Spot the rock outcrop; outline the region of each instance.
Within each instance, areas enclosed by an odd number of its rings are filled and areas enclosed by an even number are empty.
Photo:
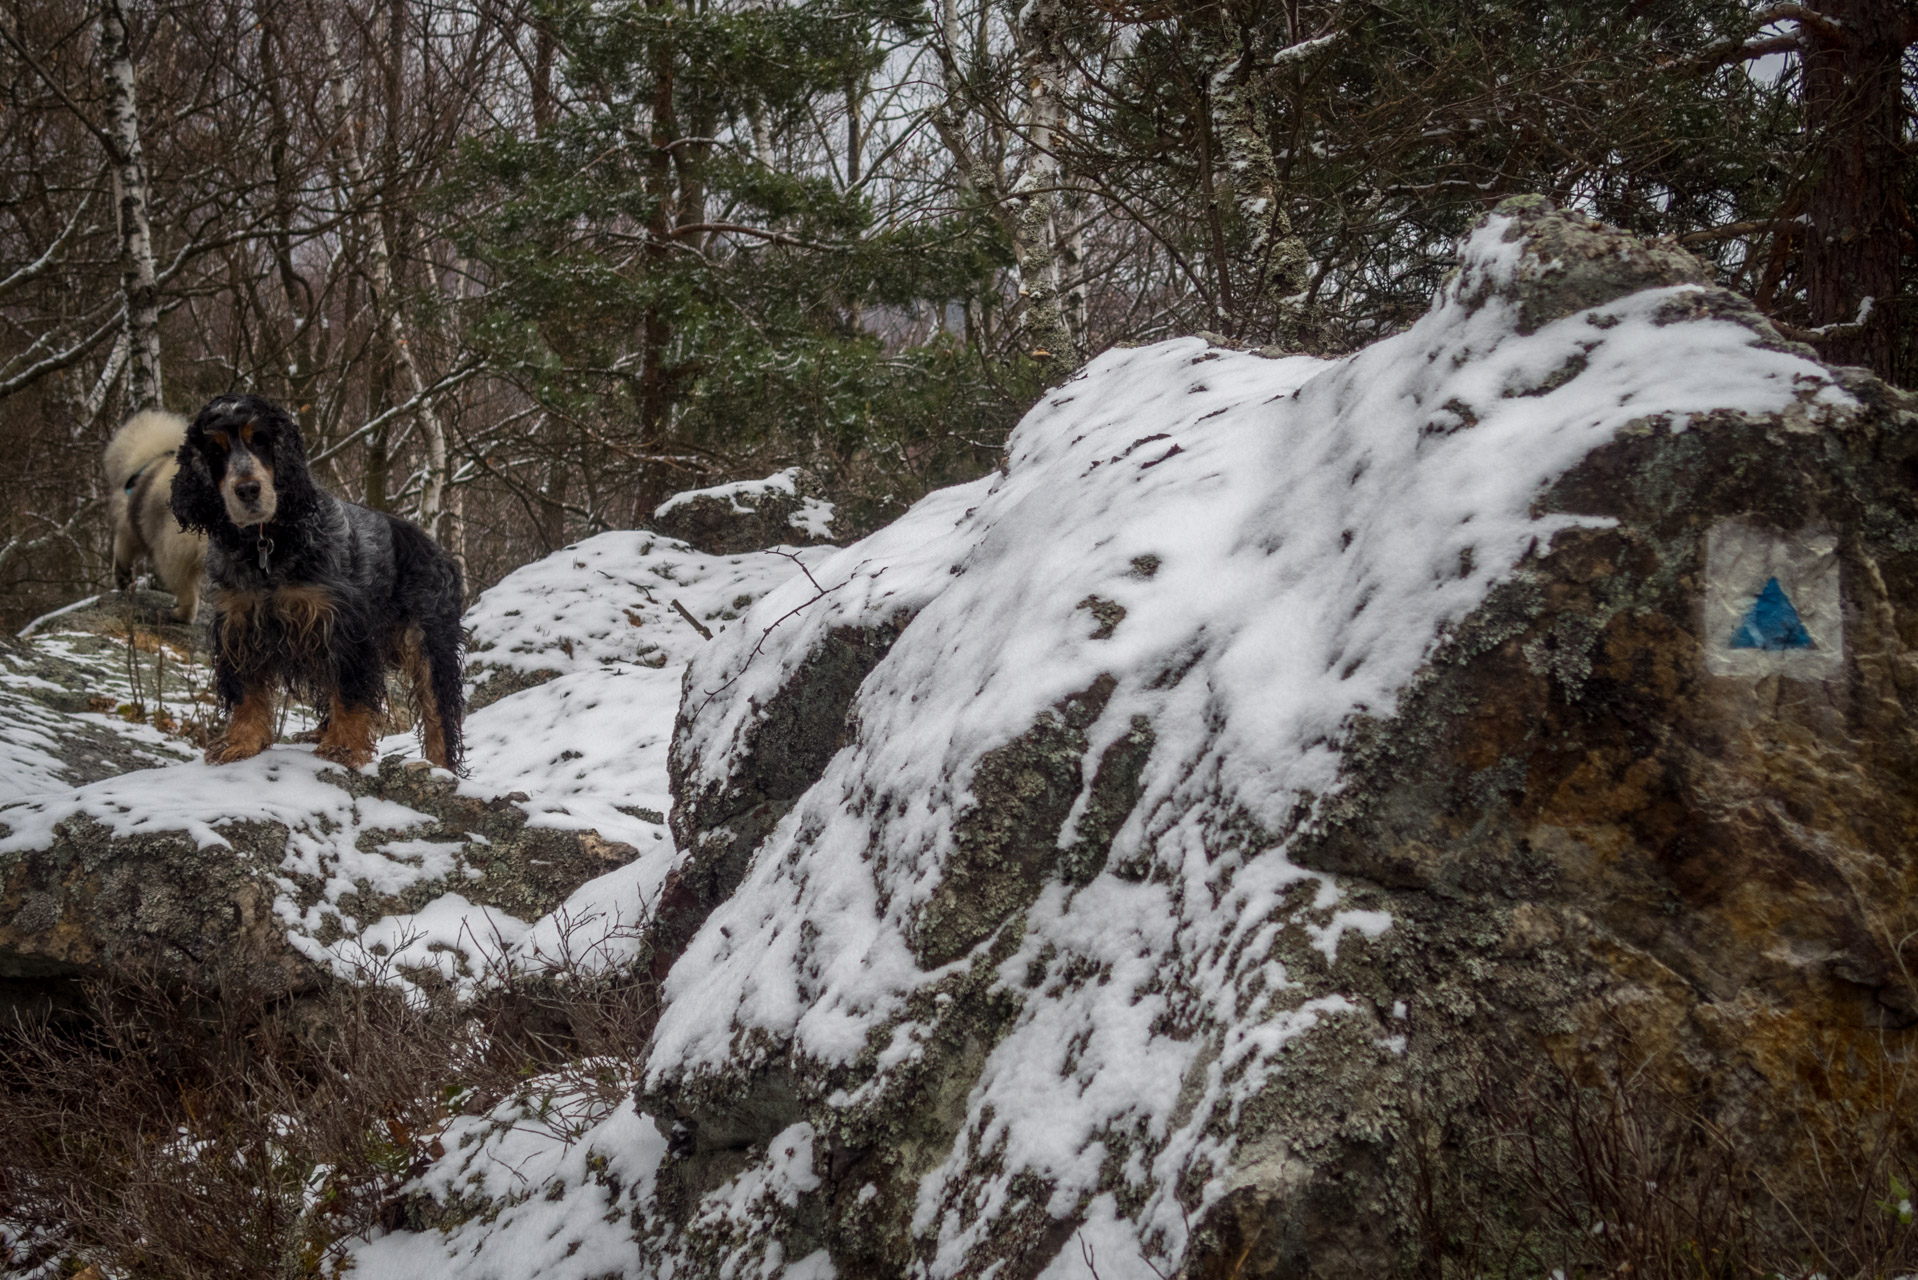
[[[789,468],[762,479],[737,482],[675,494],[655,510],[652,527],[709,555],[732,555],[774,547],[810,545],[832,541],[833,505],[814,493],[812,481],[801,468]]]
[[[163,621],[172,609],[172,597],[151,590],[98,597],[57,616],[58,635],[47,642],[0,636],[0,800],[0,804],[42,788],[92,782],[127,771],[186,758],[193,750],[190,742],[155,729],[152,720],[175,726],[198,706],[194,698],[204,692],[207,672],[194,664],[194,653],[205,649],[204,629]],[[140,656],[128,662],[129,646]]]
[[[625,936],[671,862],[666,754],[685,661],[778,581],[799,572],[789,555],[704,556],[682,543],[641,532],[612,532],[568,547],[496,584],[469,609],[469,776],[456,780],[416,759],[411,734],[389,736],[378,771],[355,774],[321,762],[296,739],[242,764],[211,768],[199,762],[193,734],[217,723],[203,633],[153,623],[156,595],[104,597],[48,618],[30,640],[0,642],[0,990],[19,1006],[43,1008],[88,977],[128,968],[207,988],[240,981],[267,995],[297,991],[337,974],[468,988],[508,964],[607,963],[629,951]],[[617,871],[613,881],[568,907],[576,891]],[[293,707],[286,731],[303,727]]]
[[[634,1209],[641,1258],[712,1275],[830,1260],[838,1275],[1032,1276],[1084,1243],[1104,1276],[1376,1276],[1412,1266],[1431,1243],[1432,1190],[1463,1176],[1490,1097],[1521,1097],[1538,1079],[1644,1082],[1756,1167],[1801,1168],[1841,1115],[1892,1115],[1918,1032],[1918,497],[1918,402],[1860,372],[1824,367],[1684,254],[1526,199],[1500,207],[1424,321],[1348,361],[1267,360],[1188,341],[1105,355],[1035,410],[1012,439],[1006,473],[930,497],[909,516],[770,596],[692,667],[673,752],[680,858],[653,926],[665,1002],[640,1099],[673,1137],[651,1205]]]
[[[362,950],[353,939],[376,921],[414,916],[448,893],[517,921],[533,921],[560,905],[580,884],[632,860],[637,850],[584,832],[530,826],[512,797],[484,801],[459,794],[454,780],[421,762],[388,757],[375,776],[338,769],[302,753],[274,754],[216,770],[200,765],[134,773],[92,787],[0,809],[0,980],[17,1003],[56,999],[72,982],[115,972],[146,973],[212,990],[237,981],[269,996],[309,990],[356,963],[377,968],[393,946]],[[157,787],[200,810],[201,821],[173,822],[153,799]],[[444,977],[400,956],[395,962],[413,979],[434,984]]]

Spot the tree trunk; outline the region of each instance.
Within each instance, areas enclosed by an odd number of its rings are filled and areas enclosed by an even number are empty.
[[[545,132],[557,119],[557,100],[553,85],[554,63],[556,44],[549,21],[543,15],[535,19],[534,34],[535,54],[531,89],[533,121],[537,132]]]
[[[360,219],[367,241],[367,275],[383,338],[391,356],[395,386],[393,397],[397,403],[416,402],[415,415],[422,429],[427,451],[427,470],[418,510],[419,523],[445,546],[449,530],[442,529],[449,469],[446,432],[428,396],[411,347],[409,329],[395,294],[390,249],[380,209],[360,209]],[[349,182],[349,197],[357,204],[367,197],[368,187],[365,162],[352,110],[352,91],[330,22],[323,27],[334,104],[339,120],[342,155]],[[457,546],[446,545],[456,559],[463,559]]]
[[[1218,293],[1227,309],[1226,332],[1239,339],[1258,333],[1266,341],[1297,349],[1307,344],[1301,297],[1308,287],[1308,255],[1302,240],[1294,234],[1270,137],[1269,104],[1279,96],[1276,78],[1298,54],[1325,44],[1324,38],[1297,42],[1262,58],[1249,42],[1231,50],[1233,74],[1225,78],[1211,106],[1221,137],[1226,172],[1230,174],[1238,221],[1251,232],[1242,257],[1248,268],[1241,287],[1229,288],[1223,279]],[[1221,269],[1229,273],[1235,264],[1222,256]],[[1261,63],[1270,68],[1262,74],[1252,69]]]
[[[101,54],[104,62],[107,112],[106,130],[117,196],[125,322],[127,383],[126,408],[129,413],[162,406],[157,275],[149,219],[149,191],[140,138],[130,30],[121,0],[102,0],[100,15]]]
[[[1828,22],[1800,19],[1806,121],[1817,155],[1817,167],[1806,205],[1808,220],[1801,258],[1811,326],[1842,326],[1841,332],[1820,344],[1822,354],[1836,362],[1866,365],[1888,380],[1907,381],[1909,356],[1901,350],[1905,246],[1903,57],[1915,33],[1909,5],[1893,0],[1822,0],[1814,7]]]
[[[856,188],[861,180],[861,155],[863,144],[861,133],[861,110],[864,86],[849,80],[844,89],[844,93],[847,115],[847,149],[846,184],[848,189]]]
[[[1058,27],[1060,16],[1057,0],[1032,0],[1024,7],[1019,36],[1030,94],[1027,166],[1015,192],[1019,202],[1018,219],[1021,231],[1017,246],[1029,355],[1051,361],[1064,373],[1078,365],[1075,339],[1069,328],[1061,297],[1058,240],[1060,168],[1055,152],[1062,113],[1063,68]]]
[[[1020,314],[1020,334],[1028,353],[1052,362],[1051,377],[1056,382],[1079,365],[1079,351],[1060,300],[1057,234],[1059,170],[1052,151],[1061,108],[1063,70],[1056,46],[1057,0],[1037,0],[1028,8],[1019,32],[1025,83],[1033,84],[1028,145],[1035,159],[1015,191],[1010,191],[1002,168],[972,145],[967,133],[967,115],[982,115],[960,68],[961,30],[957,0],[943,0],[936,52],[941,65],[944,97],[929,114],[932,125],[955,162],[961,185],[978,197],[1010,241],[1019,269],[1024,305]]]
[[[662,39],[653,48],[653,97],[650,126],[648,166],[648,194],[653,205],[646,254],[648,274],[656,280],[663,279],[677,220],[677,203],[673,186],[673,144],[678,138],[675,105],[675,57],[671,45]],[[666,442],[669,424],[669,379],[666,364],[671,335],[669,322],[661,306],[655,301],[645,309],[642,338],[643,361],[639,390],[640,444],[643,449],[658,449]],[[671,11],[671,0],[654,0],[649,8]]]
[[[370,430],[365,441],[363,488],[365,505],[376,510],[390,511],[391,449],[391,421]],[[391,364],[376,364],[372,370],[367,405],[368,416],[373,417],[386,412],[394,403],[392,369]]]
[[[291,157],[291,122],[282,75],[281,34],[273,23],[263,21],[260,35],[261,79],[268,102],[271,125],[269,161],[274,183],[268,240],[285,304],[291,319],[291,331],[284,336],[289,355],[288,386],[294,410],[306,440],[313,441],[317,424],[316,383],[319,362],[314,351],[313,319],[316,308],[312,289],[293,261],[293,231],[299,182]]]
[[[564,427],[555,423],[547,415],[539,433],[546,438],[552,454],[547,458],[544,481],[539,493],[537,530],[545,552],[550,553],[565,544],[566,516],[565,505],[569,480],[569,469],[562,451],[568,434]]]

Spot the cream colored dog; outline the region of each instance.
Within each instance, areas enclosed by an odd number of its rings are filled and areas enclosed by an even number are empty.
[[[163,582],[176,598],[173,618],[190,623],[197,613],[206,551],[206,536],[182,530],[170,507],[170,494],[178,466],[175,455],[186,435],[188,422],[179,415],[149,409],[133,415],[113,436],[103,456],[113,528],[113,563],[116,585],[124,589],[132,579],[137,563],[149,559]]]

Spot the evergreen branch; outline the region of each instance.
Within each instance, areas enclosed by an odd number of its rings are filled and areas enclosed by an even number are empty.
[[[835,244],[801,239],[784,233],[732,222],[702,222],[677,225],[673,230],[674,240],[689,234],[722,233],[742,234],[777,244],[816,250],[841,251],[854,247],[849,243]]]
[[[1844,322],[1834,322],[1811,328],[1804,328],[1773,320],[1772,325],[1785,337],[1793,341],[1812,343],[1826,342],[1858,337],[1864,332],[1875,309],[1875,298],[1867,295],[1861,302],[1852,320]]]
[[[1770,220],[1736,222],[1682,234],[1677,237],[1677,242],[1682,245],[1717,241],[1775,229],[1788,223]]]
[[[1842,23],[1802,3],[1787,2],[1775,4],[1752,16],[1750,20],[1755,30],[1761,30],[1766,26],[1783,21],[1796,22],[1800,27],[1814,30],[1827,39],[1836,43],[1845,43],[1849,38]]]

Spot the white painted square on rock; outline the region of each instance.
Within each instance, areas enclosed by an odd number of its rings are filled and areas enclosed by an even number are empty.
[[[1827,680],[1842,674],[1844,637],[1837,536],[1826,526],[1811,526],[1785,535],[1736,520],[1720,520],[1708,531],[1701,639],[1709,673],[1754,679],[1773,674],[1807,680]],[[1776,595],[1767,614],[1774,626],[1745,631],[1760,598],[1774,578],[1803,630],[1803,637],[1793,635],[1794,647],[1768,648],[1753,644],[1754,639],[1778,635]],[[1745,644],[1737,643],[1743,630]]]

